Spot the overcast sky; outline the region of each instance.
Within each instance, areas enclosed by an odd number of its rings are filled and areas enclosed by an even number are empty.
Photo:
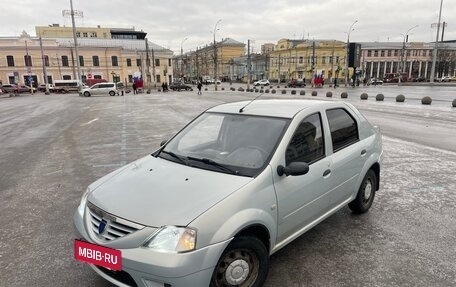
[[[73,0],[74,9],[83,12],[83,18],[76,18],[77,26],[95,26],[123,28],[134,28],[147,32],[147,36],[150,41],[179,53],[182,44],[184,52],[212,42],[215,24],[221,18],[216,35],[216,41],[229,37],[244,43],[249,39],[253,41],[255,52],[259,52],[260,45],[267,43],[276,43],[281,38],[298,39],[333,39],[346,41],[349,28],[354,21],[358,20],[350,36],[350,42],[379,41],[403,41],[403,36],[412,26],[420,25],[409,33],[409,41],[435,41],[436,29],[431,27],[431,23],[437,23],[440,4],[440,0],[305,0],[298,1],[282,0],[171,0],[164,1],[148,0],[123,1],[119,0]],[[24,30],[31,35],[35,36],[35,26],[44,26],[54,23],[71,27],[71,18],[62,17],[62,10],[70,10],[70,0],[1,0],[0,36],[18,36]],[[447,22],[444,39],[449,40],[456,40],[456,0],[443,0],[442,21]]]

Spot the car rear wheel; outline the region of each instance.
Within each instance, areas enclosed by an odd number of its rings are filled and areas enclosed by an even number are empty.
[[[257,287],[262,286],[267,276],[269,265],[269,256],[266,248],[260,240],[254,237],[237,237],[230,243],[221,256],[214,270],[211,280],[210,286],[213,287],[231,286],[250,287]]]
[[[109,94],[111,96],[115,96],[115,92],[114,91],[110,91]]]
[[[84,94],[85,97],[89,97],[92,95],[87,91],[85,91]]]
[[[375,192],[377,184],[377,179],[375,174],[373,170],[369,170],[365,176],[359,189],[356,197],[353,201],[348,204],[349,208],[355,213],[363,213],[367,212],[370,208],[373,202],[375,196]]]

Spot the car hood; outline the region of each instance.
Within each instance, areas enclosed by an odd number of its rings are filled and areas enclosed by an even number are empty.
[[[157,227],[168,225],[186,226],[198,216],[221,200],[251,181],[252,178],[233,175],[195,168],[152,156],[148,156],[132,163],[123,168],[120,172],[108,175],[109,177],[89,194],[88,201],[105,211],[118,217],[147,226]]]

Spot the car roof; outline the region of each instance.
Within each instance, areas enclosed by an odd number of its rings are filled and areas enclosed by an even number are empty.
[[[242,114],[266,116],[288,118],[292,118],[299,112],[307,108],[314,107],[333,107],[343,105],[339,102],[315,100],[293,99],[272,99],[270,100],[259,100],[235,102],[219,105],[209,109],[208,112],[215,112],[226,113],[239,114],[240,109],[244,107]]]

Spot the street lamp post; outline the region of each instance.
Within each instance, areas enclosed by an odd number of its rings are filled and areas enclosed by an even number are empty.
[[[420,25],[416,25],[410,28],[409,28],[405,34],[401,34],[403,37],[403,44],[401,54],[400,66],[399,73],[399,77],[398,82],[400,85],[402,78],[402,76],[404,68],[405,63],[404,62],[405,45],[408,40],[408,33],[413,29],[419,26]]]
[[[213,35],[214,39],[213,38],[214,52],[214,77],[215,91],[217,91],[217,61],[218,59],[217,55],[216,38],[216,31],[218,31],[217,27],[219,23],[220,23],[222,19],[219,19],[216,23],[214,27]]]
[[[434,46],[433,57],[430,80],[431,83],[434,83],[435,71],[436,64],[437,54],[438,49],[437,48],[439,35],[440,31],[439,31],[441,19],[442,10],[443,0],[441,0],[439,13],[439,17],[437,25],[437,29],[436,40]]]
[[[182,40],[181,45],[181,66],[180,73],[181,75],[179,76],[183,77],[184,73],[183,72],[183,43],[188,39],[186,36],[186,38]]]
[[[350,37],[350,33],[354,30],[353,26],[359,21],[357,20],[355,20],[351,25],[347,33],[347,50],[345,62],[345,86],[347,86],[348,80],[348,69],[349,51]]]

